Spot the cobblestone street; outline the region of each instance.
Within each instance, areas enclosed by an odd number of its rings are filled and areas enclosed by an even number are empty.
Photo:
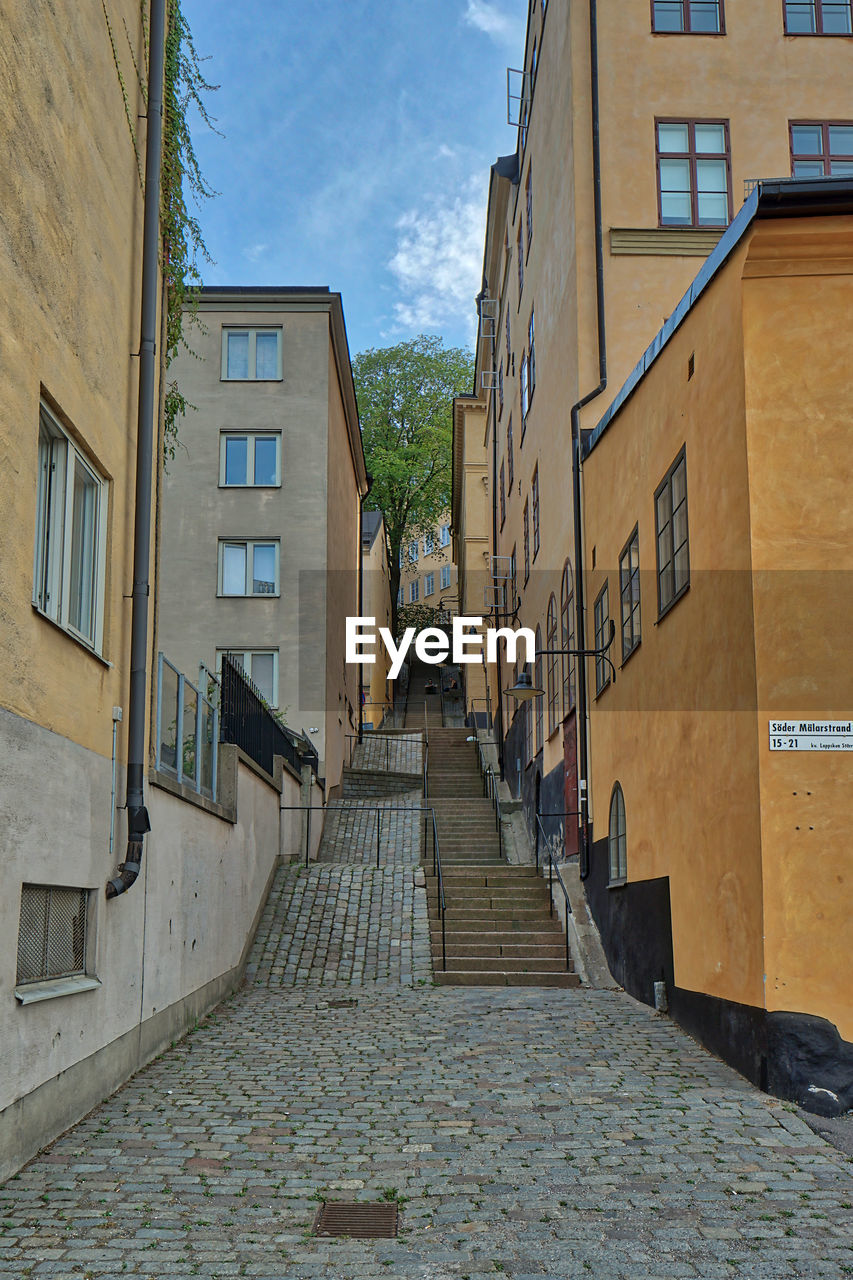
[[[783,1105],[760,1094],[667,1021],[619,992],[435,988],[418,972],[418,942],[406,942],[404,921],[415,921],[411,937],[426,936],[412,893],[412,870],[320,866],[307,873],[282,872],[260,929],[248,986],[0,1190],[0,1275],[66,1277],[251,1277],[356,1280],[382,1275],[454,1280],[491,1276],[662,1280],[666,1277],[840,1277],[853,1274],[851,1164]],[[400,1199],[400,1237],[385,1241],[329,1240],[310,1235],[320,1198]]]

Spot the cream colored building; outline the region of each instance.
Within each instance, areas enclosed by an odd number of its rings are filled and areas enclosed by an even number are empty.
[[[382,513],[366,510],[362,517],[362,615],[374,618],[376,628],[383,627],[390,630],[392,617],[390,587]],[[393,708],[393,685],[387,680],[390,661],[386,647],[378,644],[374,651],[376,661],[361,668],[361,690],[362,728],[380,729],[386,717]]]
[[[222,653],[234,653],[269,704],[283,715],[290,728],[303,731],[318,750],[321,772],[330,787],[338,783],[349,736],[358,732],[358,671],[345,663],[345,618],[358,614],[359,504],[366,491],[366,476],[341,298],[326,288],[205,288],[201,292],[198,326],[188,336],[190,348],[173,366],[181,391],[194,407],[181,422],[180,446],[166,473],[163,489],[158,643],[163,652],[183,670],[204,662],[211,671],[220,666]]]
[[[453,432],[451,528],[452,552],[458,575],[458,612],[467,617],[487,617],[494,604],[490,566],[490,548],[488,530],[491,512],[486,416],[487,404],[482,396],[458,396],[453,402]],[[464,668],[465,708],[467,717],[481,726],[492,722],[492,702],[486,667],[473,664]]]
[[[417,606],[445,613],[457,612],[457,568],[452,558],[450,515],[449,510],[440,519],[434,531],[408,540],[400,549],[400,582],[398,592],[398,607]]]

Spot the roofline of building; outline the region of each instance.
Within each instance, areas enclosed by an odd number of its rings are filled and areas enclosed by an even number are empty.
[[[275,286],[234,286],[202,285],[197,292],[201,302],[210,303],[219,300],[249,302],[254,301],[267,302],[279,299],[286,302],[301,298],[329,299],[331,291],[329,286],[309,285]]]
[[[756,219],[791,218],[853,214],[853,180],[846,178],[801,179],[793,178],[758,182],[733,221],[727,229],[671,315],[658,332],[602,417],[585,439],[583,446],[583,458],[587,457],[623,408],[707,289],[744,239]]]

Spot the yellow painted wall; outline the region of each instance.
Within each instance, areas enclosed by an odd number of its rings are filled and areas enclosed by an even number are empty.
[[[734,1001],[763,1006],[762,899],[749,530],[749,499],[744,421],[744,363],[741,324],[741,250],[691,314],[584,465],[587,605],[591,622],[594,602],[606,576],[617,633],[612,652],[618,670],[615,682],[596,699],[594,671],[589,663],[592,816],[595,841],[607,838],[611,790],[620,781],[626,804],[628,877],[630,881],[669,876],[676,985]],[[670,611],[658,621],[654,502],[656,488],[686,443],[691,587]],[[621,667],[618,572],[619,556],[635,525],[639,524],[642,638],[640,646]],[[688,359],[695,352],[695,375],[688,381]]]
[[[376,618],[376,628],[383,626],[391,630],[391,609],[390,586],[385,545],[384,525],[381,521],[370,550],[362,553],[362,566],[364,577],[363,600],[363,615]],[[385,645],[378,644],[374,651],[376,663],[362,668],[362,678],[365,701],[364,708],[364,721],[373,723],[374,727],[378,726],[384,714],[393,704],[390,687],[386,681],[390,662]]]
[[[6,17],[16,36],[0,42],[0,79],[4,86],[0,131],[0,206],[4,211],[0,242],[0,464],[5,478],[0,560],[0,619],[4,656],[0,672],[0,705],[104,756],[111,755],[112,705],[126,705],[132,550],[138,363],[142,218],[142,195],[104,15],[100,6],[61,7],[37,0],[30,5],[13,4]],[[110,484],[103,661],[36,612],[32,605],[40,395],[51,396],[69,430]],[[139,5],[131,0],[114,0],[111,13],[131,109],[144,147],[144,125],[135,118],[144,109],[138,94],[125,24],[137,65],[145,64]]]
[[[853,998],[846,961],[853,910],[850,841],[853,753],[769,752],[768,720],[797,716],[807,719],[849,720],[853,711],[853,669],[850,662],[850,638],[853,633],[853,459],[849,408],[853,402],[853,369],[848,351],[853,307],[853,218],[777,221],[763,225],[753,238],[744,286],[749,464],[758,692],[757,750],[759,759],[768,1008],[818,1014],[836,1023],[843,1038],[853,1041]]]

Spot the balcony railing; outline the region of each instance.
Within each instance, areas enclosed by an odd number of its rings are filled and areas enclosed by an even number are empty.
[[[216,800],[219,715],[217,707],[171,663],[162,652],[158,654],[155,765],[157,770],[171,776],[192,790],[211,799]]]
[[[236,744],[269,774],[273,775],[275,755],[283,756],[299,773],[304,763],[309,763],[316,775],[319,763],[317,751],[307,739],[282,724],[269,707],[258,689],[239,666],[226,654],[222,656],[220,699],[220,741]]]

